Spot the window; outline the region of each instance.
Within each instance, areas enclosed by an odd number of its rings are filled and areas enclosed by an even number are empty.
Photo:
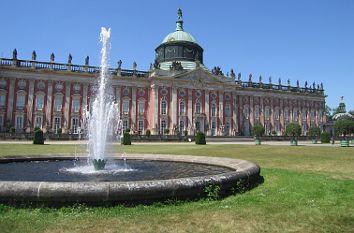
[[[211,135],[214,136],[216,135],[216,121],[212,121],[211,127],[212,125],[211,130]]]
[[[166,121],[165,120],[161,120],[161,133],[162,135],[165,131],[166,127]]]
[[[230,117],[231,116],[230,105],[231,104],[226,104],[225,107],[225,115],[226,117]]]
[[[166,100],[162,100],[161,103],[161,113],[162,115],[166,115],[167,113],[167,105]]]
[[[311,110],[311,122],[313,122],[314,124],[315,120],[315,111],[313,110]]]
[[[54,107],[55,109],[53,110],[60,112],[62,109],[62,96],[58,95],[56,96],[55,97],[54,103]]]
[[[185,105],[183,101],[181,101],[180,104],[179,108],[180,114],[180,115],[184,115],[185,113]]]
[[[139,133],[142,133],[144,130],[144,120],[139,120],[138,123],[138,129]]]
[[[17,132],[21,132],[23,129],[23,116],[16,116],[16,130]]]
[[[74,113],[78,113],[80,110],[80,99],[76,98],[74,100],[73,98],[72,105],[72,109]]]
[[[216,115],[216,105],[214,102],[211,107],[211,113],[212,117],[215,117]]]
[[[5,103],[6,95],[2,93],[0,93],[0,108],[3,107],[5,107]]]
[[[199,114],[201,113],[201,106],[200,102],[197,102],[196,105],[196,113]]]
[[[302,113],[302,121],[306,121],[306,110],[303,110]]]
[[[247,121],[249,118],[249,111],[248,107],[245,107],[243,113],[244,113],[244,117]]]
[[[265,119],[268,120],[269,120],[270,116],[270,114],[269,107],[266,107],[265,110]]]
[[[54,127],[56,133],[57,131],[57,130],[61,128],[61,118],[59,117],[55,117],[54,120]]]
[[[0,132],[4,131],[3,130],[3,123],[4,125],[3,115],[0,115]]]
[[[294,109],[293,112],[293,117],[292,117],[294,122],[297,122],[298,120],[298,114],[297,109]]]
[[[284,112],[283,115],[284,113],[284,118],[285,122],[289,122],[289,112],[288,108],[285,108]]]
[[[128,114],[129,112],[129,100],[124,100],[123,103],[123,114]]]
[[[274,111],[274,118],[275,120],[279,120],[279,109],[277,106]]]
[[[145,109],[145,102],[139,102],[138,105],[138,114],[140,115],[144,115]]]
[[[44,106],[44,96],[42,95],[37,95],[36,98],[36,110],[38,111],[42,111]]]
[[[129,123],[127,119],[124,119],[123,122],[123,131],[129,128]]]
[[[77,134],[78,132],[79,122],[79,118],[72,118],[72,132],[73,134]]]
[[[42,126],[42,116],[36,116],[35,119],[35,127],[37,127],[41,128]]]
[[[184,121],[181,120],[179,123],[180,132],[183,133],[184,129]]]
[[[256,107],[255,110],[255,121],[258,122],[260,118],[260,112],[258,107]]]
[[[18,95],[17,98],[16,108],[19,110],[20,110],[24,109],[25,105],[25,95],[21,94],[22,95]]]
[[[229,135],[230,128],[230,124],[231,125],[229,121],[227,121],[225,125],[225,128],[224,135],[227,136]]]

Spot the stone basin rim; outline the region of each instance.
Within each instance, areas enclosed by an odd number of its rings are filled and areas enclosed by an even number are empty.
[[[193,199],[203,196],[203,191],[205,187],[211,184],[221,186],[221,192],[226,192],[234,186],[236,182],[243,180],[249,182],[250,184],[257,183],[260,177],[260,168],[257,164],[244,160],[235,159],[220,157],[213,157],[181,155],[141,154],[127,154],[126,159],[147,160],[152,160],[196,163],[226,167],[235,170],[229,172],[213,175],[163,180],[129,181],[118,181],[96,182],[92,181],[76,182],[27,181],[0,181],[0,202],[28,202],[51,203],[96,203],[119,202],[137,203],[138,202],[150,202],[171,199]],[[55,154],[43,156],[26,156],[20,157],[12,156],[0,158],[0,162],[13,162],[47,160],[58,160],[81,159],[88,158],[83,154],[72,156]],[[121,155],[115,154],[116,155],[108,158],[121,159]]]

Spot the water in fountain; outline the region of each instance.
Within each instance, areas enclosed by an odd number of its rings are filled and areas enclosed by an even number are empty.
[[[85,112],[85,117],[83,118],[87,120],[88,139],[89,137],[88,146],[89,158],[94,164],[96,169],[103,169],[105,162],[105,153],[108,133],[113,133],[114,125],[117,125],[119,115],[118,114],[117,106],[114,104],[113,91],[110,87],[111,79],[108,63],[109,63],[109,54],[111,45],[110,42],[110,35],[111,33],[110,28],[108,29],[101,27],[100,40],[102,44],[101,55],[100,73],[97,91],[94,101],[89,112]]]

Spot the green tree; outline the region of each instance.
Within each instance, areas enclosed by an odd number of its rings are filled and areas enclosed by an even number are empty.
[[[309,134],[312,138],[316,139],[320,137],[321,131],[319,127],[310,127],[309,130]]]
[[[262,126],[264,125],[262,125],[258,123],[259,124],[255,124],[252,128],[252,134],[255,138],[259,138],[259,137],[263,136],[263,135],[265,131],[264,127]]]
[[[290,123],[286,125],[286,127],[285,134],[289,136],[293,136],[291,137],[295,138],[301,135],[301,126],[297,123]]]
[[[346,139],[346,137],[349,133],[350,134],[354,133],[354,121],[346,119],[342,119],[344,120],[337,120],[334,125],[335,132],[338,136],[343,135],[343,138]]]

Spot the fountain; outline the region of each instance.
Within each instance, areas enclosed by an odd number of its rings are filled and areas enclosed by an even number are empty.
[[[101,57],[101,66],[98,87],[98,91],[94,100],[91,111],[85,111],[83,117],[86,121],[88,126],[88,145],[89,157],[95,169],[100,170],[104,169],[107,162],[105,158],[106,142],[109,131],[113,129],[119,115],[116,106],[112,97],[112,90],[109,89],[111,81],[111,76],[110,76],[108,63],[110,47],[110,36],[111,32],[109,27],[108,31],[105,27],[101,27],[100,40],[102,42]]]
[[[121,158],[117,159],[117,154],[106,156],[107,136],[115,130],[119,132],[120,121],[117,107],[114,103],[111,87],[111,79],[108,69],[108,65],[110,45],[110,29],[102,28],[100,38],[102,43],[101,56],[101,67],[97,93],[90,110],[85,112],[83,119],[88,132],[88,155],[79,154],[75,152],[75,156],[49,156],[13,157],[9,156],[0,158],[0,202],[21,203],[26,202],[53,205],[59,205],[77,203],[88,203],[96,205],[105,205],[109,203],[143,203],[173,199],[194,199],[206,196],[206,187],[217,186],[221,195],[229,194],[241,183],[252,186],[260,181],[260,166],[247,161],[227,158],[194,156],[148,155],[128,155],[122,154]]]

